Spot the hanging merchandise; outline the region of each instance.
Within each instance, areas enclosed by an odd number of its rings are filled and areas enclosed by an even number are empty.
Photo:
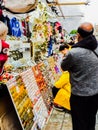
[[[44,59],[47,54],[47,49],[48,43],[50,39],[50,35],[52,34],[52,30],[50,26],[49,27],[48,18],[50,17],[48,13],[47,7],[46,6],[43,2],[39,2],[37,8],[36,13],[31,16],[30,15],[30,20],[32,23],[32,35],[31,40],[33,41],[34,49],[34,59],[35,61],[39,61],[40,59]],[[40,15],[35,15],[38,13]],[[32,20],[33,18],[33,22]]]
[[[6,15],[4,18],[4,23],[7,25],[8,29],[8,35],[12,35],[12,33],[10,23],[10,18]]]
[[[56,37],[56,41],[58,45],[60,42],[60,44],[64,43],[64,37],[63,30],[62,26],[60,22],[55,22],[54,25],[55,23],[54,31],[55,29]]]
[[[26,21],[25,20],[21,20],[21,22],[23,30],[23,35],[26,36]]]
[[[36,9],[38,1],[39,0],[16,0],[18,1],[10,0],[5,0],[7,1],[3,0],[4,8],[5,9],[13,13],[21,13],[19,14],[24,13],[26,13],[34,10],[35,9]]]
[[[53,52],[53,45],[54,41],[51,35],[50,38],[50,39],[48,43],[48,56],[51,56]]]
[[[31,34],[30,29],[29,25],[30,27],[29,22],[29,16],[27,16],[25,20],[26,31],[26,35],[28,39],[28,42],[30,42]]]
[[[4,22],[4,17],[2,11],[3,13],[1,6],[0,9],[0,21]]]
[[[21,32],[19,20],[17,20],[14,16],[10,21],[11,30],[12,36],[21,37]]]

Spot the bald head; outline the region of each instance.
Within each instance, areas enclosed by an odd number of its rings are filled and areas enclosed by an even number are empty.
[[[81,24],[78,29],[78,33],[80,34],[82,38],[84,38],[92,34],[93,34],[94,29],[92,24],[88,22],[85,22]]]
[[[82,29],[89,32],[93,30],[93,25],[92,24],[88,22],[85,22],[81,24],[80,27]]]

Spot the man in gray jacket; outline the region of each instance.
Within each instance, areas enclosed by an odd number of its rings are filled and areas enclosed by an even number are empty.
[[[72,118],[72,122],[73,130],[95,130],[96,119],[96,115],[98,108],[98,58],[96,53],[98,53],[97,50],[97,41],[94,35],[93,34],[94,29],[92,24],[88,22],[85,22],[80,25],[77,31],[79,32],[77,34],[78,42],[72,46],[72,48],[67,54],[63,60],[61,64],[61,67],[64,71],[68,70],[70,74],[70,80],[72,88],[71,89],[71,96],[70,101]]]

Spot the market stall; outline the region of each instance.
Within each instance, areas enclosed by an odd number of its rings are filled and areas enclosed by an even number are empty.
[[[6,40],[9,44],[10,46],[9,53],[9,57],[4,67],[4,72],[0,77],[0,82],[5,85],[7,90],[9,94],[9,97],[11,101],[11,106],[13,106],[14,114],[17,118],[20,128],[17,128],[17,130],[41,130],[44,126],[48,119],[51,113],[52,109],[52,103],[53,99],[51,89],[53,87],[53,83],[58,79],[61,73],[60,69],[57,62],[58,60],[58,46],[62,43],[64,39],[63,40],[64,35],[62,30],[62,26],[59,21],[54,22],[50,22],[49,19],[50,17],[48,13],[47,6],[43,3],[39,2],[37,6],[37,8],[33,14],[25,15],[24,16],[15,14],[13,18],[13,16],[12,12],[8,12],[4,10],[2,14],[6,22],[5,23],[10,26],[8,26],[8,35]],[[0,88],[4,92],[4,91],[1,84]],[[37,13],[37,17],[33,17],[35,12],[36,16]],[[14,117],[13,115],[12,120]]]

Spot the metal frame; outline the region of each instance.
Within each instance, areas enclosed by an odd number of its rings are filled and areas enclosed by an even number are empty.
[[[63,17],[65,19],[67,17],[83,17],[83,15],[79,15],[69,16],[64,16],[64,14],[62,10],[61,6],[65,6],[69,5],[73,6],[74,5],[88,5],[89,4],[89,0],[88,0],[85,2],[67,2],[61,3],[57,0],[53,0],[55,1],[53,2],[48,3],[48,6],[52,7],[50,6],[58,6],[59,10],[61,14],[61,16],[56,16],[59,17]]]

